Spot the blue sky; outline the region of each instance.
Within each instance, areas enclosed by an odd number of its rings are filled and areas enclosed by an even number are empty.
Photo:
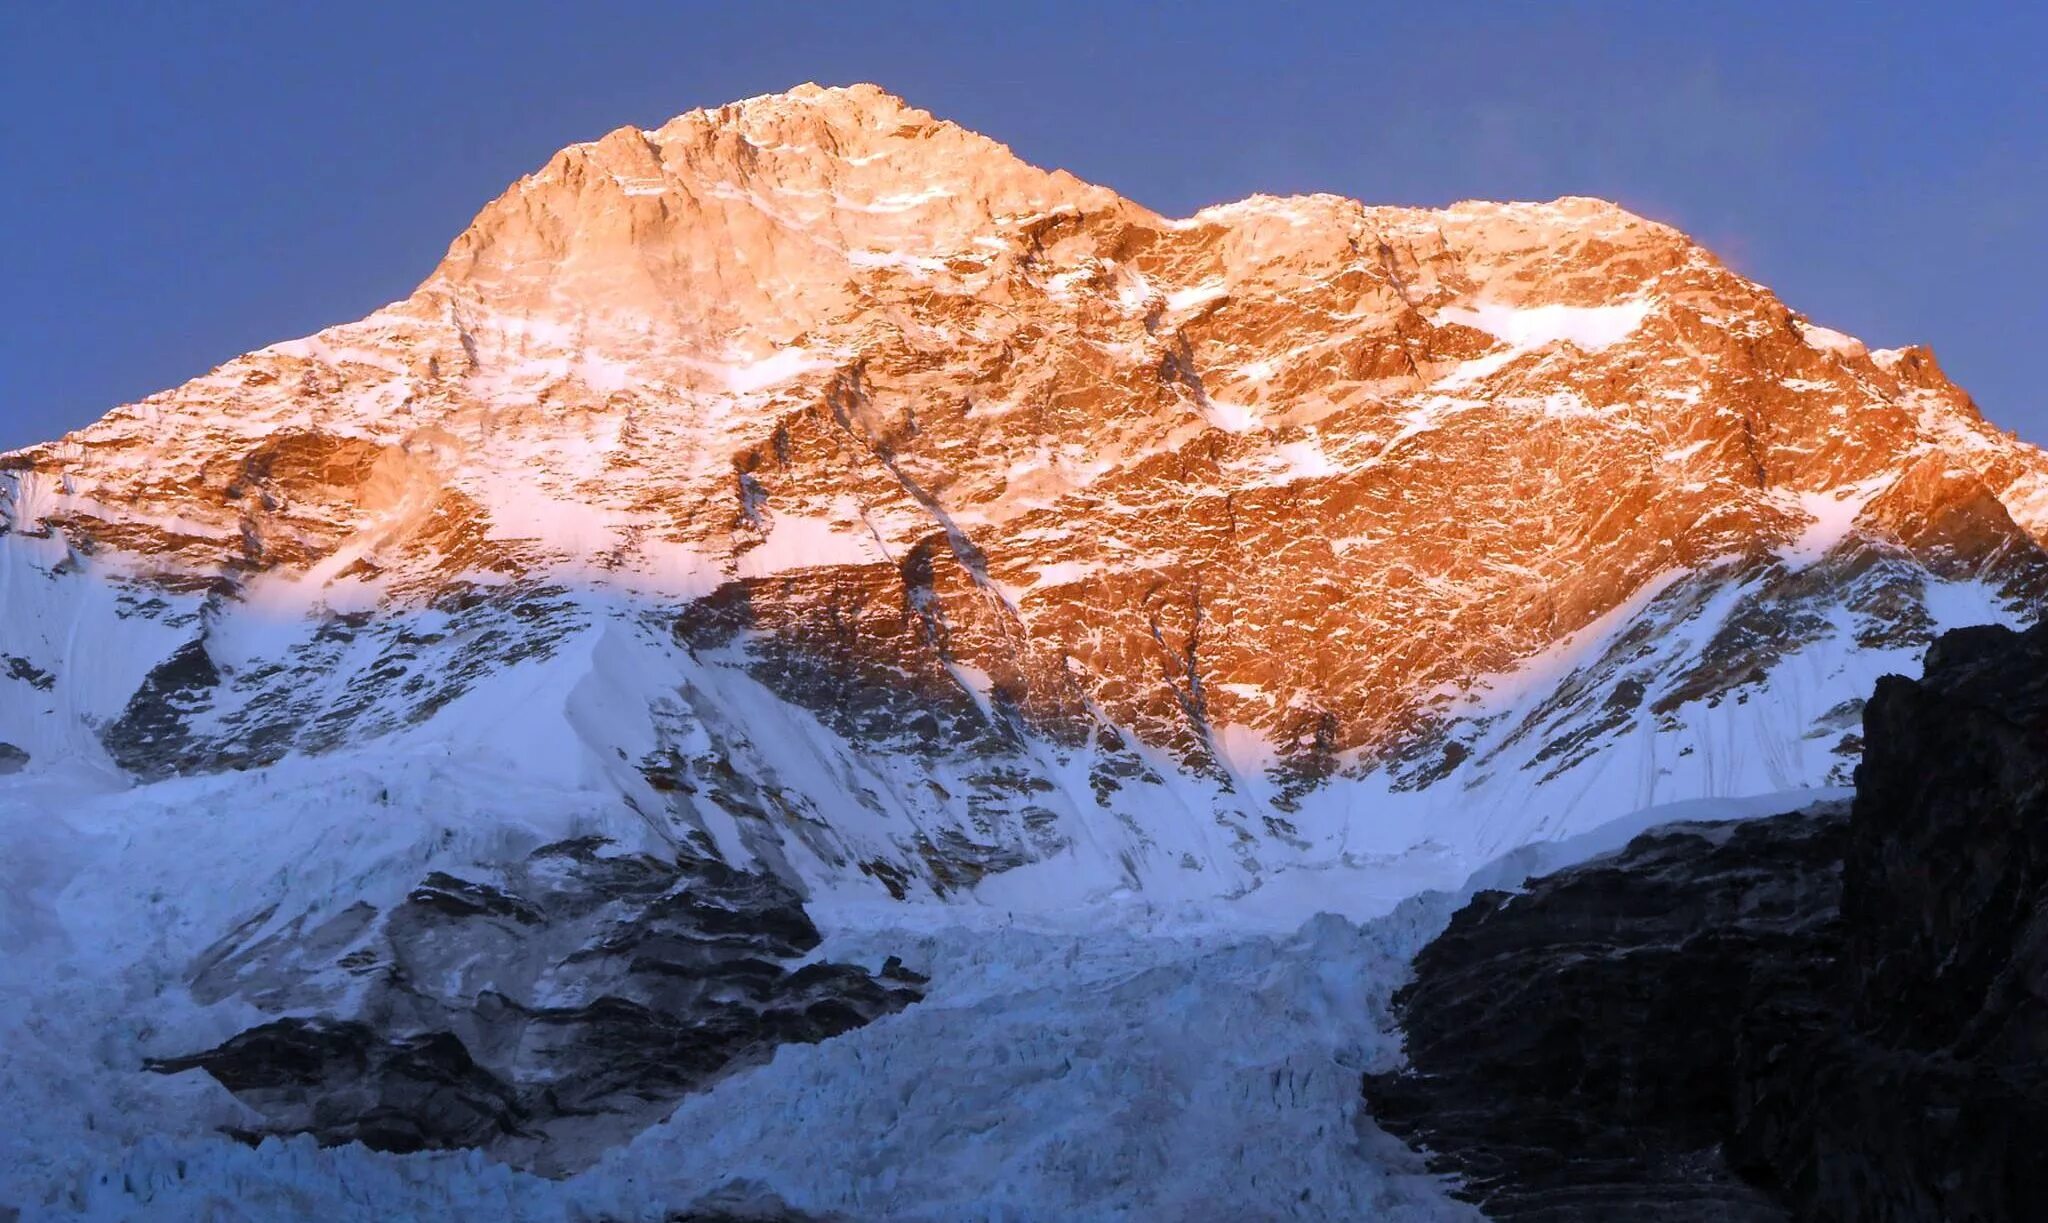
[[[1687,230],[1818,321],[1884,345],[1925,341],[1996,422],[2048,443],[2048,397],[2038,387],[2036,344],[2048,326],[2048,247],[2039,234],[2048,192],[2048,5],[1678,4],[845,5],[628,3],[447,5],[74,4],[8,0],[0,10],[0,448],[46,438],[257,346],[358,316],[411,290],[480,205],[565,143],[801,82],[872,80],[924,107],[1172,215],[1254,192],[1331,191],[1382,204],[1599,194]]]

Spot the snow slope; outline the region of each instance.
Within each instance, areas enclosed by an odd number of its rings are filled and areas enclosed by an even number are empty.
[[[474,1153],[397,1156],[272,1139],[252,1150],[210,1132],[240,1114],[232,1098],[205,1077],[140,1074],[143,1057],[224,1037],[250,1018],[181,998],[177,969],[257,901],[289,897],[324,912],[360,896],[388,902],[428,868],[502,859],[527,842],[595,829],[626,834],[576,790],[511,786],[441,753],[380,752],[293,760],[258,773],[110,789],[102,777],[41,774],[0,783],[0,870],[11,952],[0,964],[0,1089],[13,1115],[39,1118],[0,1136],[0,1200],[39,1218],[654,1220],[707,1194],[873,1219],[1452,1218],[1470,1215],[1360,1113],[1357,1073],[1399,1054],[1386,1005],[1412,954],[1475,886],[1497,886],[1611,849],[1651,822],[1772,813],[1808,802],[1814,793],[1691,803],[1639,814],[1576,840],[1519,850],[1452,891],[1377,903],[1359,923],[1326,913],[1288,931],[1224,907],[1175,911],[1135,894],[1056,912],[931,904],[842,911],[818,956],[865,961],[900,953],[934,981],[927,1001],[822,1045],[784,1047],[769,1064],[725,1080],[589,1170],[562,1182],[516,1172]]]

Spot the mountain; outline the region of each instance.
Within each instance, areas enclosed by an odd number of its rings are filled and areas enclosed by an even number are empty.
[[[1367,954],[1321,926],[1275,942],[1310,913],[1374,917],[1506,854],[1669,803],[1843,785],[1857,758],[1863,696],[1955,625],[2034,620],[2048,587],[2048,458],[1986,422],[1925,349],[1875,350],[1803,317],[1675,230],[1594,199],[1416,209],[1265,195],[1170,220],[867,87],[802,87],[568,147],[485,207],[414,294],[361,320],[256,351],[53,442],[0,457],[1,930],[20,946],[18,1024],[67,1008],[112,1022],[106,1108],[159,1117],[190,1092],[210,1124],[399,1148],[483,1145],[525,1167],[574,1172],[706,1090],[838,1032],[881,1043],[986,1002],[987,948],[1027,946],[976,923],[1227,929],[1246,959],[1195,968],[1193,944],[1029,942],[1029,956],[1080,955],[1102,975],[1019,976],[1055,992],[1169,962],[1273,987],[1273,958]],[[19,1052],[11,1072],[23,1099],[60,1081],[62,1062]],[[92,1168],[33,1147],[38,1184],[92,1184]],[[229,1119],[196,1076],[140,1072],[206,1067],[252,1110]],[[1300,1175],[1385,1208],[1393,1199],[1317,1164]],[[1355,1108],[1355,1079],[1317,1107]]]

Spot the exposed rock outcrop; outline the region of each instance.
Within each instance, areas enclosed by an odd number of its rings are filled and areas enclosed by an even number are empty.
[[[1828,973],[1839,945],[1834,922],[1847,821],[1840,810],[1819,810],[1757,821],[1666,826],[1640,837],[1617,855],[1533,881],[1525,894],[1481,893],[1416,960],[1415,981],[1396,996],[1407,1038],[1408,1068],[1366,1079],[1367,1104],[1380,1125],[1430,1150],[1490,1216],[1505,1219],[1775,1219],[1784,1208],[1741,1178],[1718,1149],[1736,1122],[1732,1072],[1746,1017],[1759,1008],[1807,998]]]
[[[1620,854],[1530,882],[1524,894],[1480,894],[1417,959],[1415,981],[1398,996],[1410,1065],[1366,1078],[1366,1098],[1381,1124],[1423,1146],[1494,1217],[1540,1219],[1745,1218],[2022,1220],[2037,1217],[2048,1183],[2035,1138],[2048,1123],[2048,629],[1951,632],[1929,651],[1922,680],[1885,677],[1864,712],[1865,753],[1852,812],[1817,810],[1747,823],[1672,826],[1641,836]]]
[[[1946,634],[1929,652],[1923,678],[1885,677],[1865,711],[1865,742],[1843,881],[1841,966],[1819,1008],[1763,1011],[1747,1026],[1736,1069],[1738,1121],[1729,1146],[1759,1179],[1777,1185],[1803,1216],[1820,1218],[2022,1220],[2038,1218],[2048,1198],[2048,1162],[2040,1159],[2039,1136],[2048,1130],[2048,627],[2019,632],[1989,626]]]
[[[234,996],[281,1017],[243,1032],[214,1049],[151,1064],[164,1073],[203,1068],[265,1118],[251,1134],[308,1132],[328,1143],[357,1141],[390,1151],[479,1146],[547,1171],[567,1170],[663,1114],[676,1099],[791,1042],[816,1042],[899,1009],[921,997],[922,978],[893,958],[878,971],[808,959],[820,940],[794,892],[770,875],[737,871],[716,861],[615,854],[588,840],[549,845],[485,880],[435,872],[387,915],[361,903],[318,922],[262,912],[194,965],[190,988],[202,1002]]]

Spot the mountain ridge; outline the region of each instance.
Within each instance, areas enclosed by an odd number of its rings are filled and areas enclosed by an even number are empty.
[[[626,685],[639,729],[559,732],[600,758],[562,767],[617,793],[665,836],[781,861],[789,806],[822,864],[798,873],[949,892],[1091,841],[1128,882],[1221,869],[1226,893],[1268,878],[1266,857],[1347,860],[1376,808],[1421,791],[1511,794],[1502,777],[1562,782],[1583,795],[1480,841],[1485,853],[1659,800],[1840,780],[1855,751],[1842,713],[1880,666],[1963,618],[2030,619],[2047,585],[2048,460],[1991,427],[1924,349],[1876,350],[1805,320],[1674,230],[1597,200],[1380,209],[1332,196],[1255,197],[1172,221],[868,87],[804,87],[570,145],[485,207],[414,294],[357,322],[264,348],[47,445],[0,456],[6,525],[32,570],[105,576],[136,648],[123,679],[73,701],[66,646],[33,640],[8,654],[60,686],[69,729],[0,727],[29,760],[80,750],[144,777],[261,763],[427,725],[448,702],[590,634],[625,633],[634,670],[687,690],[731,672],[766,690],[714,696],[710,754],[679,764],[708,732],[662,692]],[[756,716],[892,759],[886,784],[836,773],[889,831],[844,845],[833,794],[761,802],[694,775],[770,739]],[[1764,696],[1789,657],[1819,676],[1788,710],[1728,733],[1816,743],[1789,762],[1698,767],[1708,711]],[[1436,813],[1369,840],[1376,856],[1436,840]],[[1649,781],[1587,780],[1622,756]]]

